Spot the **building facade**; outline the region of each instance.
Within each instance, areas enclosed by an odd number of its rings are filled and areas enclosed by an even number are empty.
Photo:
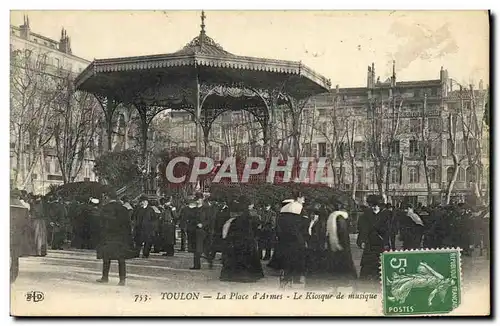
[[[489,132],[483,122],[484,109],[488,95],[481,81],[477,90],[470,85],[462,86],[448,76],[448,71],[441,68],[439,79],[412,81],[397,81],[395,73],[383,82],[375,78],[375,65],[367,68],[367,87],[351,88],[337,88],[329,93],[313,98],[313,111],[318,112],[319,133],[314,138],[311,151],[313,156],[330,157],[334,162],[336,179],[340,188],[351,192],[355,182],[357,197],[378,192],[381,183],[385,193],[392,202],[399,202],[404,198],[415,204],[420,203],[425,205],[445,202],[448,185],[455,171],[453,156],[457,158],[458,171],[452,193],[453,200],[462,201],[472,192],[473,183],[477,182],[481,192],[485,192],[488,187],[489,153]],[[470,165],[481,166],[481,176],[479,181]],[[376,167],[381,164],[385,165],[383,172]],[[338,145],[336,151],[331,145],[336,141]],[[478,144],[474,144],[473,138],[478,138]],[[355,169],[353,183],[352,165]]]
[[[453,200],[463,201],[466,195],[472,193],[472,182],[477,182],[481,192],[485,192],[489,187],[489,131],[483,122],[484,109],[488,94],[481,81],[475,90],[470,85],[462,86],[448,76],[447,70],[441,68],[435,79],[412,81],[397,81],[395,72],[383,82],[375,75],[375,64],[367,68],[366,86],[353,88],[335,88],[328,93],[315,96],[308,102],[301,115],[299,146],[300,156],[317,157],[327,157],[334,172],[334,186],[347,192],[354,192],[357,197],[362,198],[371,193],[378,193],[381,187],[391,202],[400,202],[404,198],[415,204],[420,203],[424,205],[446,201],[447,188],[455,170],[453,155],[457,157],[457,174],[452,193]],[[228,112],[216,120],[211,130],[208,155],[217,160],[230,156],[262,156],[262,133],[259,125],[247,112]],[[195,147],[196,128],[190,114],[186,112],[170,112],[172,142],[181,147]],[[292,132],[291,120],[285,108],[277,111],[273,130],[279,152],[284,156],[293,156],[294,146],[290,136]],[[470,146],[473,138],[480,138],[479,144],[471,147],[480,148],[478,161]],[[471,162],[481,166],[480,180],[475,176],[477,170],[471,168]]]
[[[31,31],[29,17],[25,16],[23,25],[17,26],[10,25],[11,81],[11,130],[10,134],[11,162],[11,180],[12,186],[39,194],[44,194],[48,192],[50,185],[58,185],[63,183],[60,166],[55,153],[55,142],[53,137],[34,153],[30,152],[30,141],[16,129],[22,129],[21,124],[26,125],[29,118],[34,116],[26,115],[27,110],[38,110],[42,105],[43,89],[48,86],[44,84],[49,82],[50,78],[45,78],[44,75],[70,74],[75,75],[81,72],[90,62],[74,55],[71,48],[71,40],[66,31],[62,28],[60,40],[57,41]],[[95,181],[96,177],[93,171],[94,161],[94,155],[90,151],[85,154],[82,165],[73,181]],[[18,105],[20,101],[14,100],[16,96],[21,96],[25,102],[28,98],[33,103],[26,103],[25,107],[21,110]],[[30,92],[29,96],[22,93]],[[32,80],[31,85],[26,80]],[[15,113],[21,112],[20,117]],[[33,86],[35,82],[41,84]]]

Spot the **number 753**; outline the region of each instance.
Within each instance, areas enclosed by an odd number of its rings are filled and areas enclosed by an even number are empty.
[[[135,299],[134,298],[134,302],[143,302],[150,301],[151,299],[151,297],[146,294],[136,295],[138,294],[134,295]]]

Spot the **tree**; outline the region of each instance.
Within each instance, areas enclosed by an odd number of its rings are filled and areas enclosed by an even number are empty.
[[[451,112],[448,114],[447,121],[448,137],[449,137],[447,146],[449,150],[449,154],[451,155],[453,162],[453,171],[451,177],[448,181],[446,192],[446,204],[450,204],[452,194],[458,174],[465,157],[459,154],[458,149],[457,143],[460,139],[457,139],[458,134],[458,130],[457,126],[459,126],[458,120],[458,116],[455,112]]]
[[[357,149],[355,145],[355,137],[358,128],[358,124],[363,122],[359,121],[352,111],[348,111],[352,114],[348,114],[344,119],[345,123],[345,135],[347,151],[349,157],[352,183],[351,188],[351,197],[354,202],[356,200],[357,182],[356,157],[361,153],[357,153]]]
[[[56,114],[54,118],[53,125],[56,154],[58,160],[64,183],[73,182],[81,169],[85,159],[88,155],[88,151],[93,147],[99,125],[99,121],[102,113],[96,100],[91,94],[85,92],[75,91],[71,72],[67,72],[60,74],[65,77],[60,79],[56,90],[55,110]]]
[[[16,159],[13,174],[14,183],[17,188],[25,189],[31,181],[32,174],[38,160],[44,161],[43,149],[50,141],[53,135],[52,121],[55,114],[52,108],[56,95],[53,88],[57,82],[57,77],[47,62],[47,54],[40,51],[34,52],[27,49],[23,51],[18,50],[11,52],[10,98],[11,106],[10,121],[11,135],[14,144],[13,149]]]
[[[411,137],[416,141],[417,150],[409,155],[416,155],[421,163],[423,164],[427,190],[427,202],[429,205],[432,201],[431,171],[429,167],[429,157],[433,157],[433,150],[438,142],[439,145],[441,138],[441,124],[431,124],[432,115],[428,108],[427,101],[427,94],[425,94],[421,113],[420,115],[418,127]]]
[[[485,138],[487,135],[485,119],[481,115],[481,108],[487,100],[486,93],[478,93],[481,98],[477,99],[472,85],[469,86],[469,91],[461,89],[460,94],[460,102],[458,116],[459,123],[461,123],[462,137],[468,163],[467,175],[472,175],[471,179],[467,178],[472,184],[474,195],[480,203],[484,203],[484,200],[480,185],[483,178],[484,168],[482,160],[483,158],[483,146]]]
[[[339,176],[335,173],[333,173],[334,183],[339,189],[343,186],[344,168],[346,149],[345,145],[347,134],[346,126],[344,122],[344,116],[339,108],[339,101],[338,96],[335,96],[332,108],[328,112],[326,116],[326,121],[319,119],[316,130],[325,140],[330,150],[331,155],[327,158],[333,172],[334,172],[336,168],[335,163],[338,162],[340,172]]]
[[[378,98],[374,98],[370,100],[368,116],[368,123],[366,135],[366,142],[368,151],[373,163],[375,179],[377,186],[380,195],[385,196],[389,188],[389,181],[391,162],[395,155],[399,156],[399,142],[397,141],[400,131],[400,117],[403,104],[403,99],[398,99],[393,96],[388,99],[387,104],[382,97]]]
[[[141,176],[141,172],[137,164],[138,160],[140,156],[140,152],[129,148],[128,150],[115,152],[106,152],[95,160],[94,171],[97,176],[106,183],[116,188],[122,187],[132,182]]]

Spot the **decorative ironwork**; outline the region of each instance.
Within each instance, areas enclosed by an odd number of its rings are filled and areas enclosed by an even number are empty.
[[[184,46],[183,49],[187,49],[191,48],[200,47],[203,45],[207,45],[208,46],[213,47],[219,50],[225,51],[222,46],[213,39],[204,33],[197,36]]]

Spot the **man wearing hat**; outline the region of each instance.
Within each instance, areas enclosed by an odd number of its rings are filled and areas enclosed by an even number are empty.
[[[380,255],[383,251],[390,248],[389,237],[390,230],[389,223],[390,219],[387,210],[381,210],[385,205],[381,196],[375,195],[368,195],[367,202],[369,208],[360,218],[358,222],[358,229],[359,231],[357,243],[363,250],[361,262],[360,279],[373,280],[379,279]]]
[[[271,206],[268,202],[265,206],[261,214],[261,227],[259,231],[259,248],[261,259],[263,255],[263,260],[271,260],[271,251],[274,245],[274,241],[276,236],[276,214],[271,208]],[[265,250],[265,255],[263,254]]]
[[[149,199],[144,195],[139,196],[139,206],[134,212],[134,218],[133,218],[136,222],[135,230],[136,244],[136,249],[140,251],[141,246],[144,245],[143,250],[143,258],[148,258],[152,247],[155,234],[155,225],[157,217],[156,213],[153,209],[149,204]]]
[[[194,201],[189,206],[187,213],[187,236],[189,252],[193,252],[193,267],[189,268],[195,271],[201,269],[201,257],[204,252],[204,244],[209,228],[208,217],[207,215],[208,211],[204,204],[204,197],[202,193],[199,192],[195,194]]]
[[[97,281],[101,283],[107,283],[109,279],[109,273],[111,264],[111,260],[118,260],[119,276],[120,280],[118,285],[125,285],[126,271],[125,260],[135,257],[135,253],[132,247],[132,236],[127,209],[117,199],[116,193],[110,193],[100,211],[100,236],[97,248],[97,258],[103,260],[102,278]]]

